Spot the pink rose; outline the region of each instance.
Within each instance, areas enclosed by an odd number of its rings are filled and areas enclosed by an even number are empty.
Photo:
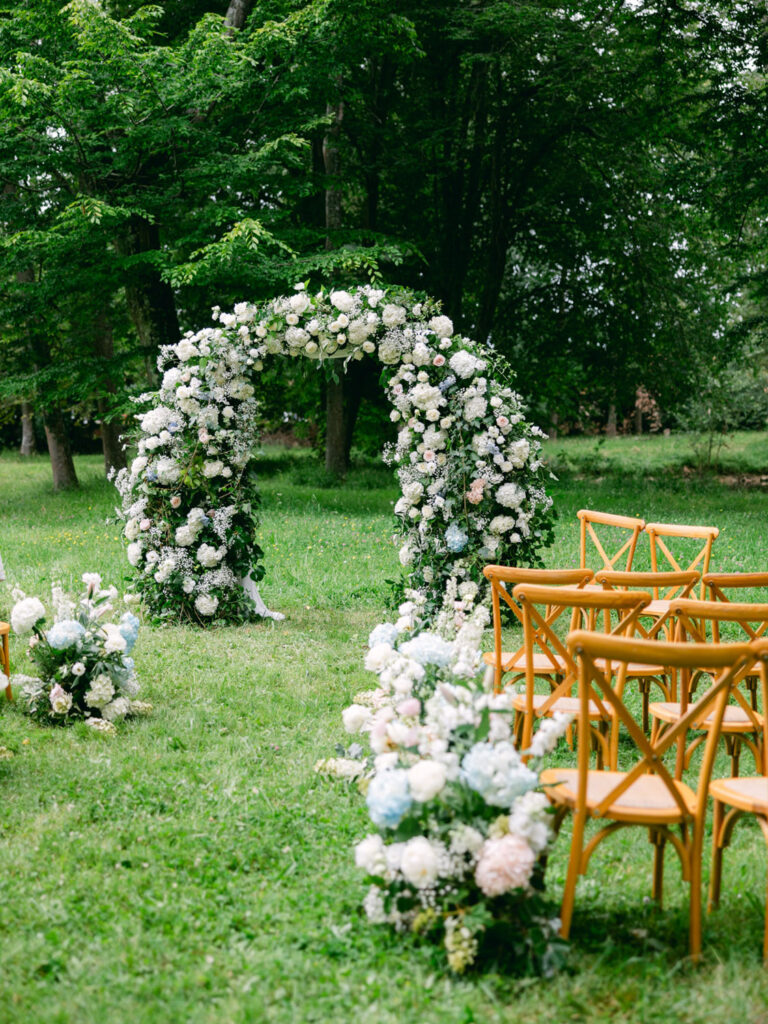
[[[446,360],[445,356],[441,354],[437,354],[432,361],[435,366],[439,367],[445,364]]]
[[[151,520],[147,518],[143,518],[140,523],[140,529],[143,531],[148,531],[151,525]]]
[[[426,462],[430,462],[434,461],[436,457],[436,453],[432,450],[426,450],[423,455],[423,460]]]
[[[401,702],[397,707],[398,714],[404,717],[414,717],[418,716],[421,710],[421,703],[417,698],[411,697]]]
[[[510,421],[507,416],[501,415],[496,418],[496,423],[499,428],[503,429],[509,426]]]
[[[508,834],[500,838],[486,840],[481,849],[475,872],[475,881],[483,893],[489,897],[499,896],[514,889],[527,888],[536,858],[529,844],[516,835]]]
[[[181,503],[181,497],[177,495],[171,498],[170,502],[171,506],[175,509],[179,507]]]

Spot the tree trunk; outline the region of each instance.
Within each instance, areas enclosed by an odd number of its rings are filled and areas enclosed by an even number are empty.
[[[636,406],[634,413],[634,431],[636,435],[642,435],[643,431],[643,413],[640,407]]]
[[[19,451],[21,456],[27,457],[35,454],[36,448],[34,429],[34,414],[32,405],[28,402],[21,402],[21,423],[22,433],[20,447]]]
[[[555,440],[558,438],[558,432],[559,416],[557,412],[553,411],[550,418],[550,422],[549,435],[550,439]]]
[[[339,179],[339,155],[338,144],[344,112],[343,102],[340,98],[337,104],[328,106],[328,113],[334,116],[323,143],[323,157],[326,176],[325,203],[325,225],[328,232],[326,239],[326,250],[333,247],[331,232],[340,229],[342,221],[342,195]],[[326,392],[326,442],[325,463],[327,471],[337,477],[344,477],[348,468],[348,455],[346,445],[346,424],[344,394],[344,380],[328,380]]]
[[[44,412],[44,423],[53,476],[53,486],[55,491],[74,488],[79,485],[72,456],[66,424],[61,409],[57,408],[50,408]]]
[[[344,381],[341,379],[337,381],[328,380],[326,388],[326,443],[325,462],[326,470],[335,476],[340,478],[345,475],[348,467],[346,447],[346,428],[344,410]]]
[[[165,345],[175,344],[179,339],[180,331],[172,288],[162,280],[158,271],[150,262],[137,262],[126,268],[125,290],[128,313],[143,346],[153,352]],[[118,242],[119,252],[130,258],[161,249],[158,226],[138,216],[131,218],[127,236]]]
[[[607,437],[614,438],[617,436],[617,412],[615,403],[611,402],[609,406],[607,422],[605,428],[605,434]]]
[[[242,29],[252,6],[253,0],[230,0],[225,18],[225,25],[231,35],[233,31]]]
[[[105,470],[108,475],[112,469],[116,471],[125,467],[127,462],[120,435],[120,424],[115,420],[104,420],[109,416],[108,403],[104,397],[100,397],[97,402],[100,420],[100,433],[105,463]],[[94,350],[97,357],[106,360],[111,360],[114,355],[114,343],[111,325],[105,312],[101,311],[94,319]],[[104,384],[107,393],[114,394],[117,387],[108,372]]]

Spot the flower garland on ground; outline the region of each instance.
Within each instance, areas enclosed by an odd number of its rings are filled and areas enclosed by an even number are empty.
[[[28,713],[44,724],[66,724],[79,719],[98,732],[115,733],[115,723],[133,715],[147,714],[153,705],[137,700],[139,689],[132,652],[138,635],[139,619],[128,610],[117,622],[111,621],[117,590],[113,587],[102,589],[100,575],[85,573],[82,578],[86,590],[73,602],[57,584],[52,585],[53,624],[45,628],[48,612],[38,597],[28,597],[18,590],[14,592],[15,604],[11,612],[11,625],[17,635],[30,635],[28,655],[38,671],[38,676],[16,675],[10,681],[19,687]]]
[[[163,378],[159,392],[139,397],[147,410],[138,417],[137,454],[130,467],[117,475],[128,558],[137,573],[135,586],[154,617],[238,622],[259,614],[249,594],[264,572],[256,539],[258,501],[253,454],[257,443],[257,410],[252,379],[272,356],[353,360],[375,355],[385,368],[393,420],[401,425],[397,441],[384,455],[396,468],[403,495],[394,508],[404,540],[399,559],[408,571],[408,586],[440,596],[448,579],[482,581],[482,563],[491,560],[533,565],[551,537],[551,500],[545,493],[539,429],[525,422],[520,398],[504,383],[510,372],[501,359],[476,343],[456,335],[452,324],[434,302],[402,289],[359,288],[311,294],[299,284],[294,293],[260,306],[240,302],[231,314],[214,309],[215,325],[186,335],[178,344],[163,348],[157,363]]]
[[[543,897],[542,863],[553,839],[551,806],[545,795],[537,791],[539,762],[552,751],[568,725],[568,715],[544,720],[534,737],[526,765],[511,740],[512,693],[490,694],[477,679],[482,663],[479,645],[489,616],[486,608],[473,606],[477,588],[465,582],[463,594],[447,594],[433,630],[420,630],[424,602],[413,598],[401,606],[398,622],[380,624],[371,633],[365,667],[378,674],[379,688],[359,695],[342,715],[347,732],[370,744],[368,753],[358,741],[338,756],[317,763],[318,772],[359,781],[375,830],[356,845],[355,859],[370,883],[364,906],[369,921],[427,935],[443,943],[451,969],[459,974],[480,958],[503,959],[516,970],[552,971],[561,946],[557,938],[559,922],[548,914]]]

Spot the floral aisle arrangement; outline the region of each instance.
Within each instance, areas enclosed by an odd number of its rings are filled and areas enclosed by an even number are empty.
[[[532,565],[551,536],[551,501],[545,491],[539,429],[526,422],[520,399],[508,385],[509,369],[498,356],[457,333],[434,302],[402,289],[359,288],[310,294],[302,284],[292,294],[259,306],[240,302],[230,314],[215,308],[213,324],[162,350],[157,363],[163,378],[159,392],[139,397],[145,411],[138,415],[137,453],[130,467],[116,476],[128,559],[137,572],[135,587],[153,616],[208,621],[241,621],[259,613],[247,590],[264,574],[255,538],[258,503],[253,458],[258,432],[253,380],[272,356],[351,360],[374,355],[384,366],[393,420],[400,426],[396,444],[384,454],[397,470],[402,492],[395,511],[403,539],[399,557],[408,574],[408,585],[426,594],[441,593],[449,577],[481,582],[482,563],[490,559]]]
[[[370,921],[429,936],[443,943],[450,968],[459,974],[479,959],[501,959],[514,970],[552,971],[563,946],[557,938],[559,922],[548,914],[543,895],[543,861],[553,839],[552,814],[547,797],[538,790],[540,761],[552,751],[568,726],[568,715],[544,720],[534,737],[525,764],[512,739],[512,693],[493,694],[482,686],[480,643],[488,618],[487,608],[472,605],[478,589],[466,581],[447,593],[433,630],[419,631],[420,602],[412,600],[401,606],[398,622],[378,625],[370,636],[366,667],[378,675],[379,688],[359,695],[343,714],[344,725],[356,742],[339,757],[317,762],[317,771],[356,781],[364,794],[374,830],[357,845],[354,858],[370,884],[363,906]]]
[[[72,601],[57,584],[52,586],[51,603],[53,622],[47,625],[48,613],[41,600],[14,591],[16,602],[11,612],[11,626],[18,635],[30,634],[28,653],[38,675],[16,675],[10,681],[19,687],[29,713],[40,722],[48,724],[67,724],[75,720],[85,720],[86,725],[100,732],[114,733],[116,724],[129,716],[148,713],[152,708],[151,704],[138,700],[139,687],[132,655],[139,629],[139,619],[128,610],[115,622],[115,587],[102,588],[100,575],[86,573],[81,577],[86,589]]]

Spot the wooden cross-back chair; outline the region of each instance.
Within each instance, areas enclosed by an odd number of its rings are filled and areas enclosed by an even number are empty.
[[[12,688],[10,684],[10,663],[9,644],[10,624],[5,622],[0,622],[0,664],[5,675],[9,680],[5,688],[5,693],[8,700],[13,700]]]
[[[724,625],[731,624],[737,629],[739,642],[747,642],[763,636],[768,625],[768,604],[697,601],[678,599],[670,604],[676,623],[676,638],[681,641],[722,643]],[[731,762],[732,775],[738,776],[740,755],[744,743],[751,750],[759,771],[764,758],[762,739],[764,715],[745,691],[747,681],[760,673],[754,662],[743,667],[736,682],[745,684],[733,688],[733,703],[728,704],[723,722],[718,728],[724,739]],[[689,706],[696,707],[693,698],[702,675],[711,674],[704,661],[695,673],[681,673],[679,684],[679,700],[651,703],[649,711],[653,720],[652,735],[656,736],[674,725],[687,713]],[[684,735],[680,740],[677,773],[680,778],[689,764],[693,753],[713,728],[711,717],[695,717],[693,727],[699,734],[689,742]]]
[[[494,639],[494,651],[483,654],[485,664],[493,668],[494,693],[502,690],[502,679],[505,674],[514,673],[510,686],[525,676],[526,667],[524,642],[513,652],[504,652],[503,645],[501,615],[502,603],[510,609],[522,626],[523,620],[519,605],[513,600],[507,585],[516,585],[520,583],[531,583],[541,585],[583,587],[593,576],[592,570],[584,569],[549,570],[517,568],[498,565],[486,565],[482,571],[491,584]],[[535,675],[550,679],[558,678],[562,673],[548,656],[538,654],[534,659]]]
[[[696,570],[673,572],[619,572],[602,570],[595,574],[595,582],[600,584],[606,589],[616,589],[647,590],[649,594],[649,604],[640,616],[636,631],[638,637],[649,639],[661,639],[672,640],[674,622],[670,612],[669,602],[674,598],[687,598],[696,584],[700,581],[700,573]],[[639,674],[630,669],[627,674],[627,678],[637,678],[642,701],[643,725],[644,731],[648,732],[650,695],[652,685],[655,681],[668,701],[674,699],[675,676]],[[655,614],[648,612],[648,607],[652,607],[654,602],[663,602],[666,607]],[[644,623],[643,617],[652,619],[649,624]]]
[[[684,880],[690,888],[690,953],[697,958],[701,949],[701,863],[707,795],[715,755],[719,725],[739,671],[755,657],[748,644],[710,645],[641,640],[578,630],[568,636],[568,649],[578,664],[580,714],[578,718],[578,768],[547,768],[540,777],[548,797],[555,807],[558,827],[569,812],[573,815],[573,833],[561,915],[561,935],[569,936],[578,877],[586,873],[590,857],[601,841],[617,830],[632,825],[647,828],[654,850],[653,897],[661,904],[663,880],[663,856],[666,843],[670,841],[679,856]],[[607,660],[617,665],[620,678],[628,664],[657,657],[675,669],[693,670],[705,663],[718,673],[713,685],[701,697],[699,714],[712,714],[714,723],[700,768],[696,790],[674,777],[663,761],[666,755],[691,726],[697,713],[693,707],[669,732],[650,740],[636,721],[600,666]],[[627,731],[636,749],[636,760],[627,770],[600,771],[589,768],[589,704],[598,700],[608,706]],[[592,817],[608,823],[586,842],[585,825]]]
[[[730,843],[734,827],[741,817],[754,814],[768,846],[768,758],[764,757],[763,763],[755,777],[712,778],[708,789],[713,800],[713,820],[712,829],[713,839],[708,910],[718,906],[720,901],[723,860],[723,851]],[[763,708],[768,707],[768,640],[762,639],[752,643],[757,657],[757,664]],[[768,902],[767,898],[763,936],[763,959],[768,965]],[[763,717],[762,749],[765,754],[768,749],[768,735]]]
[[[582,509],[577,512],[577,516],[580,521],[580,565],[586,568],[588,559],[588,548],[594,548],[603,564],[598,567],[605,570],[621,570],[630,571],[639,537],[645,526],[644,520],[639,518],[605,513],[593,510]],[[600,531],[604,534],[602,541],[595,526],[610,527],[612,544],[604,544],[606,531]],[[606,546],[614,551],[611,555],[606,550]],[[623,565],[620,560],[626,555]],[[620,544],[615,549],[613,544]],[[618,540],[614,534],[618,533]]]
[[[768,590],[768,573],[707,573],[702,578],[702,582],[705,588],[705,593],[710,600],[733,604],[733,598],[729,596],[728,592],[740,591],[753,591],[761,589]],[[745,679],[745,685],[750,692],[753,708],[757,708],[757,698],[758,674],[750,674]],[[752,639],[757,639],[766,634],[766,628],[768,624],[764,623],[755,630],[747,623],[742,623],[745,633]],[[745,603],[743,598],[736,603]],[[766,603],[766,597],[759,603]]]
[[[512,592],[522,611],[526,668],[525,693],[514,696],[513,705],[517,719],[517,733],[523,752],[530,746],[535,719],[559,713],[580,714],[582,709],[572,692],[577,683],[577,666],[564,640],[554,628],[562,615],[570,613],[570,628],[585,618],[594,628],[601,620],[611,635],[630,635],[636,626],[638,616],[649,599],[647,593],[627,591],[606,592],[564,587],[554,591],[550,588],[519,583]],[[613,714],[599,701],[590,704],[587,711],[589,722],[594,724],[591,743],[596,748],[598,765],[614,763],[619,740],[612,733]],[[558,668],[560,677],[548,695],[535,693],[536,671],[536,655],[550,660],[553,669]],[[618,621],[612,627],[605,611],[616,611]],[[610,679],[613,667],[607,662],[602,669]]]
[[[660,571],[660,561],[662,567],[676,572],[698,570],[702,575],[708,573],[713,543],[720,533],[718,527],[653,523],[647,523],[644,528],[650,542],[651,569],[654,573]],[[687,565],[682,566],[670,548],[672,538],[687,540],[701,541]],[[664,599],[660,598],[649,607],[649,614],[661,614],[667,610],[668,604]],[[699,598],[704,598],[704,585],[701,583],[695,596]]]

